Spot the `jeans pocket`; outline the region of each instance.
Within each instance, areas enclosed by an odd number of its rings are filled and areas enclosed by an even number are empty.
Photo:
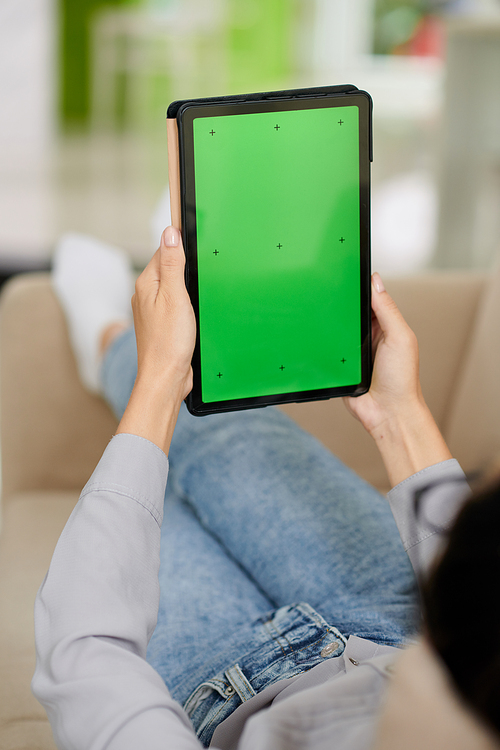
[[[241,701],[236,692],[229,682],[218,676],[199,685],[188,698],[184,705],[184,709],[188,715],[199,739],[204,745],[208,746],[216,727],[235,710]]]

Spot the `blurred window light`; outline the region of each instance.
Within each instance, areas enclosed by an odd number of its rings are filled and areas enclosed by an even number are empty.
[[[374,188],[372,203],[372,267],[380,272],[394,274],[405,274],[420,271],[428,266],[435,250],[437,226],[438,196],[433,176],[425,171],[417,170],[409,173],[397,175]]]
[[[316,9],[314,32],[314,70],[317,83],[350,80],[371,93],[375,102],[377,116],[410,120],[428,120],[436,116],[441,109],[443,72],[441,19],[434,15],[428,19],[415,2],[399,0],[315,0]]]
[[[490,17],[498,17],[500,14],[500,5],[499,0],[455,0],[451,9],[453,13],[460,16],[481,18]]]
[[[500,120],[500,19],[480,18],[459,19],[450,25],[448,37],[448,63],[443,121],[445,136],[442,140],[440,160],[440,210],[436,262],[440,267],[489,268],[498,258],[500,239],[500,132],[498,124]]]
[[[6,268],[28,267],[33,257],[45,253],[53,237],[54,221],[53,194],[51,176],[51,160],[56,128],[54,111],[55,93],[54,77],[55,19],[55,0],[0,0],[0,99],[2,107],[0,122],[0,268],[3,274]]]
[[[19,160],[25,152],[29,161],[49,146],[54,128],[53,111],[54,88],[53,83],[53,46],[54,0],[0,0],[0,94],[2,106],[2,116],[0,120],[0,147],[4,158],[8,158],[11,149],[17,152],[14,157]]]

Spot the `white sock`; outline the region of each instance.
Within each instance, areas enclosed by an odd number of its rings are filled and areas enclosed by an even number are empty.
[[[70,337],[82,382],[92,392],[101,392],[99,374],[101,357],[99,352],[100,338],[104,329],[109,325],[116,322],[132,323],[131,298],[133,293],[134,281],[130,260],[124,252],[90,237],[77,234],[66,234],[60,240],[54,253],[52,278],[53,286],[65,313],[69,329]]]

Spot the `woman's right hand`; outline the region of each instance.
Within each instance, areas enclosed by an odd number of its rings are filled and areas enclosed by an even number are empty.
[[[373,437],[384,422],[402,417],[406,412],[412,412],[424,403],[419,380],[419,360],[418,343],[415,335],[404,319],[394,301],[387,292],[378,273],[372,275],[372,345],[373,369],[371,385],[368,392],[358,397],[348,397],[344,399],[348,409],[362,424]]]
[[[394,301],[386,291],[379,275],[375,273],[372,277],[372,314],[373,368],[371,387],[368,392],[358,397],[348,397],[344,399],[349,412],[358,419],[376,442],[385,464],[391,484],[395,485],[418,471],[452,457],[440,432],[424,400],[420,386],[418,342],[415,335],[404,319]]]

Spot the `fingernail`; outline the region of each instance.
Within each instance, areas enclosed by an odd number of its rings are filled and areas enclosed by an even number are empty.
[[[373,272],[372,278],[373,284],[377,292],[380,293],[385,291],[385,287],[380,276],[376,271],[374,274]]]
[[[164,244],[168,247],[174,247],[178,245],[180,240],[180,234],[178,230],[171,225],[164,230],[163,234],[163,238]]]

